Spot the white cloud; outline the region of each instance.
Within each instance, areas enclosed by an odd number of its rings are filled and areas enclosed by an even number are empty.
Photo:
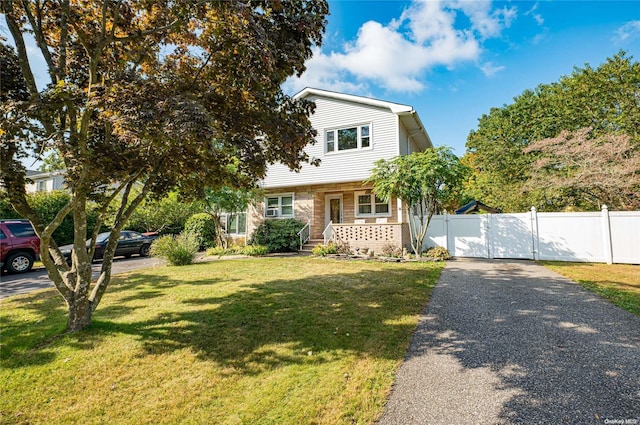
[[[544,24],[544,19],[541,14],[537,13],[536,12],[536,11],[538,7],[538,3],[535,3],[531,9],[524,13],[525,16],[532,16],[533,18],[536,22],[540,26]]]
[[[484,63],[480,66],[480,68],[485,75],[485,76],[489,77],[493,77],[496,73],[501,71],[505,69],[505,66],[497,66],[493,64],[494,63],[489,61]]]
[[[532,45],[536,45],[540,43],[545,39],[546,39],[546,33],[541,33],[536,35],[532,38],[531,43]]]
[[[617,30],[616,33],[618,40],[623,41],[630,39],[637,38],[635,37],[640,37],[640,19],[635,21],[630,21],[626,23]]]
[[[315,49],[313,58],[307,63],[307,70],[302,77],[289,79],[285,85],[287,91],[296,91],[307,86],[360,93],[373,84],[395,92],[419,92],[425,88],[424,76],[435,67],[444,66],[450,69],[461,63],[478,63],[482,53],[482,44],[486,39],[499,37],[504,29],[509,27],[518,14],[514,7],[493,8],[491,1],[439,0],[414,0],[401,15],[386,25],[375,21],[368,21],[361,26],[355,39],[344,44],[341,51],[322,52],[319,48]],[[487,76],[503,69],[490,63],[479,66]]]
[[[542,25],[544,24],[544,20],[542,16],[539,14],[534,14],[533,16],[536,21],[539,24],[537,25]]]
[[[284,91],[290,94],[294,94],[307,87],[312,87],[341,92],[365,94],[367,88],[366,84],[355,83],[348,80],[348,76],[345,70],[340,69],[334,62],[330,56],[323,53],[320,48],[313,48],[313,56],[306,64],[307,69],[301,77],[290,77],[283,85]]]
[[[509,27],[517,15],[517,11],[515,7],[504,7],[500,9],[492,10],[492,3],[489,1],[479,1],[455,0],[451,2],[453,8],[462,10],[469,18],[472,24],[472,28],[478,32],[483,39],[499,36],[504,27]]]

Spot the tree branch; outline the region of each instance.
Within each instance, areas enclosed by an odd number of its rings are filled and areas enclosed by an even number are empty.
[[[66,74],[67,58],[67,49],[68,27],[69,0],[62,0],[61,5],[62,13],[60,19],[60,33],[59,52],[58,75],[60,79],[64,79]]]
[[[42,30],[42,9],[39,4],[39,2],[36,2],[36,8],[37,20],[31,12],[28,1],[22,0],[22,5],[30,25],[34,33],[36,43],[42,54],[47,64],[49,75],[54,85],[58,80],[57,69],[47,45]]]
[[[22,216],[30,220],[37,234],[41,240],[41,247],[44,247],[44,254],[42,257],[43,262],[52,281],[65,300],[70,300],[73,295],[71,289],[66,283],[61,272],[51,260],[48,249],[52,242],[57,250],[57,245],[51,240],[51,233],[47,232],[38,215],[28,202],[26,196],[25,183],[23,178],[16,178],[14,179],[3,179],[12,205],[17,212]]]
[[[165,31],[169,29],[175,25],[180,21],[176,19],[172,22],[166,25],[160,27],[154,28],[147,30],[138,32],[137,34],[125,36],[111,38],[111,40],[116,42],[133,41],[139,40],[147,36],[157,34]]]
[[[150,187],[157,177],[157,173],[151,176],[146,182],[142,190],[127,207],[128,200],[128,196],[132,187],[140,176],[141,171],[127,183],[121,205],[116,216],[116,222],[114,228],[118,234],[135,209],[146,197]],[[102,297],[107,287],[106,283],[110,281],[111,275],[111,267],[113,255],[115,250],[115,246],[110,251],[108,246],[105,252],[105,257],[99,278],[95,285],[89,298],[92,310],[95,310],[99,304]]]
[[[40,98],[35,79],[30,66],[24,40],[20,26],[14,17],[13,1],[7,1],[5,2],[0,2],[0,10],[5,13],[5,20],[13,38],[16,46],[18,59],[19,64],[29,92],[32,99],[36,99],[39,100]]]

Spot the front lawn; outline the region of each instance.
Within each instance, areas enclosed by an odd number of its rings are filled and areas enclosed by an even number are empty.
[[[399,263],[355,262],[313,258],[261,258],[200,263],[184,267],[162,267],[115,277],[87,330],[78,334],[62,335],[67,316],[61,298],[51,290],[1,300],[2,345],[0,355],[0,423],[17,424],[270,424],[372,424],[380,413],[418,321],[444,263]]]
[[[543,265],[570,279],[575,281],[587,289],[603,297],[618,306],[640,316],[640,266],[636,265],[621,264],[573,263],[544,261]]]

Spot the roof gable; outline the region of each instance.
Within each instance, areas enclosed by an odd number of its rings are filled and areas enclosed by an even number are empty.
[[[293,97],[295,99],[299,99],[314,95],[323,97],[336,99],[356,103],[388,109],[392,112],[398,114],[404,112],[409,112],[413,111],[413,107],[406,105],[384,101],[367,97],[353,95],[312,88],[305,88]]]
[[[312,96],[322,97],[387,109],[392,113],[398,115],[400,121],[410,133],[413,140],[423,149],[431,148],[433,146],[429,136],[419,116],[412,106],[385,101],[371,98],[312,88],[307,87],[295,95],[293,99],[300,99]]]

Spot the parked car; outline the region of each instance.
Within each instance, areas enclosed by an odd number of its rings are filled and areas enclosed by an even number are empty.
[[[40,240],[29,221],[16,219],[10,220],[0,220],[0,268],[8,271],[12,273],[20,273],[30,271],[35,261],[39,259],[40,249]]]
[[[157,234],[146,235],[133,231],[123,230],[120,235],[114,257],[117,256],[131,257],[133,255],[139,255],[143,257],[149,256],[150,246],[153,240],[157,238]],[[110,232],[105,232],[98,235],[96,241],[93,260],[102,259],[110,236]],[[59,247],[61,251],[69,263],[71,260],[71,253],[73,249],[73,244]],[[91,239],[86,241],[87,250],[90,248]]]

